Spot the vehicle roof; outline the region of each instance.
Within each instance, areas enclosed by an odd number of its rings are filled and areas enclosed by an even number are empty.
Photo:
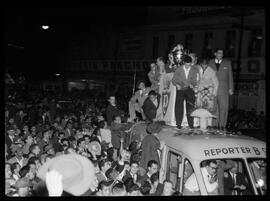
[[[266,158],[266,143],[262,141],[255,138],[241,135],[226,134],[218,130],[211,130],[211,132],[205,133],[202,132],[198,129],[194,129],[193,131],[185,129],[180,130],[170,126],[164,126],[162,130],[158,135],[159,139],[165,142],[166,145],[185,154],[191,158],[195,160],[202,160],[218,158]]]

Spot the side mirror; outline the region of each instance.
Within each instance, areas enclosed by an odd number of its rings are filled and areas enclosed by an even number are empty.
[[[182,164],[182,156],[178,155],[177,158],[178,163],[181,164]]]

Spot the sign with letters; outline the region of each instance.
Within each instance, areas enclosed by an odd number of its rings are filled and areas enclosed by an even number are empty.
[[[207,157],[226,155],[232,155],[243,154],[247,154],[259,156],[265,156],[266,154],[266,148],[260,148],[253,146],[252,147],[246,146],[241,146],[237,147],[227,147],[211,149],[204,150],[204,156]]]

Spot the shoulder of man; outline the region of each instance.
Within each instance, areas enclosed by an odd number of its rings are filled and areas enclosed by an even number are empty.
[[[225,64],[230,64],[231,62],[231,60],[227,59],[222,59],[222,63]]]

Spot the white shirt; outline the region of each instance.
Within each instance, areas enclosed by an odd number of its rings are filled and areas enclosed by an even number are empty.
[[[18,162],[22,169],[23,165],[23,158],[24,160],[23,156],[21,160],[19,160],[16,156],[15,158],[17,162]]]
[[[156,107],[157,107],[158,103],[157,99],[153,102]]]
[[[231,172],[230,173],[233,180],[234,184],[236,184],[236,174]]]
[[[210,193],[216,190],[218,186],[218,182],[217,180],[213,183],[211,184],[209,181],[208,176],[210,176],[206,168],[206,167],[202,168],[201,169],[201,170],[204,180],[207,191],[208,192]]]
[[[208,193],[210,193],[216,190],[217,190],[218,185],[218,181],[216,181],[213,183],[211,185],[208,179],[208,175],[209,175],[205,167],[203,168],[201,168],[202,175],[204,179],[205,185]],[[193,173],[187,180],[185,184],[185,189],[186,187],[189,191],[193,192],[195,191],[199,191],[199,188],[195,174]]]
[[[192,67],[186,68],[184,65],[183,69],[184,68],[186,79],[188,79],[188,75],[191,68]]]
[[[111,141],[111,131],[108,129],[100,129],[101,139],[101,141],[106,141],[104,142],[109,143],[109,147],[111,147],[112,146]]]
[[[223,61],[221,60],[215,59],[215,63],[219,63],[219,64]]]

